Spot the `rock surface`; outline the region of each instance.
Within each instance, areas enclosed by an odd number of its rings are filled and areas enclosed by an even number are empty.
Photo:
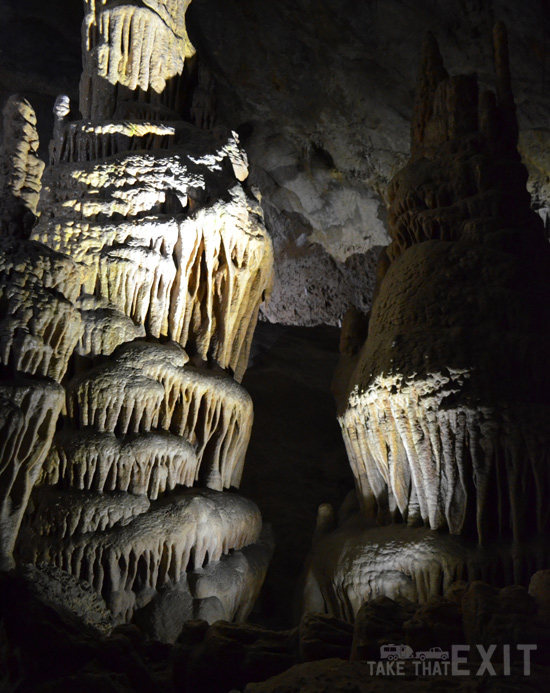
[[[548,58],[543,48],[550,17],[548,8],[532,1],[520,7],[509,1],[406,4],[397,0],[378,2],[341,2],[334,0],[287,2],[228,2],[205,0],[189,7],[190,34],[207,58],[216,80],[221,116],[242,124],[240,131],[252,165],[252,177],[265,192],[264,204],[276,247],[278,274],[274,292],[279,301],[268,309],[268,319],[298,324],[335,323],[342,317],[345,302],[361,307],[370,301],[371,284],[367,280],[349,295],[350,271],[341,264],[354,257],[355,267],[369,274],[370,254],[386,242],[384,206],[387,184],[407,157],[416,59],[426,30],[433,31],[444,47],[444,58],[459,72],[477,72],[483,89],[493,85],[490,37],[494,22],[500,18],[510,26],[513,81],[519,104],[520,127],[537,206],[547,207],[549,195],[546,153],[548,139],[547,100]],[[326,293],[310,290],[312,273],[320,281],[332,265]]]
[[[545,217],[550,203],[548,150],[550,134],[547,121],[549,65],[545,36],[549,32],[550,10],[547,4],[532,0],[519,6],[511,0],[406,3],[401,0],[366,2],[263,0],[201,0],[192,2],[187,13],[190,36],[208,73],[202,99],[216,104],[218,121],[237,127],[250,157],[252,182],[264,192],[263,205],[278,259],[273,301],[266,314],[270,320],[296,324],[337,324],[351,303],[364,310],[371,302],[375,257],[387,240],[384,206],[388,181],[408,157],[412,96],[418,54],[426,31],[432,30],[442,45],[445,59],[458,72],[477,72],[482,87],[493,87],[492,54],[489,38],[495,21],[501,19],[509,25],[513,86],[516,94],[520,127],[520,150],[530,172],[529,188]],[[59,93],[67,93],[74,102],[80,67],[80,22],[84,11],[77,1],[53,0],[46,6],[33,0],[10,0],[2,4],[2,55],[0,59],[0,96],[22,91],[36,108],[44,142],[52,129],[51,106]]]

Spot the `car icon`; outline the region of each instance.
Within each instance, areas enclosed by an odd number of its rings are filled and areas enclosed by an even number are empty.
[[[388,659],[389,661],[393,661],[399,659],[409,659],[413,657],[413,651],[411,647],[407,645],[402,645],[388,644],[380,647],[380,659]]]
[[[422,661],[426,659],[439,659],[444,661],[449,658],[449,654],[447,651],[443,651],[440,647],[433,647],[428,650],[416,652],[416,658]]]

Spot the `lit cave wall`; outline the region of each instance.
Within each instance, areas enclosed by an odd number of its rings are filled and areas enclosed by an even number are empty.
[[[394,658],[407,691],[433,687],[545,690],[550,634],[548,359],[550,319],[549,6],[537,1],[376,2],[225,0],[62,1],[6,0],[0,8],[1,165],[0,250],[0,680],[7,691],[374,691],[395,686]]]

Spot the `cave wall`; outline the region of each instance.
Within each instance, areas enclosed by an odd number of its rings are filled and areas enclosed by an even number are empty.
[[[433,31],[442,46],[443,56],[458,73],[476,71],[482,88],[493,86],[490,32],[497,18],[510,26],[510,51],[520,130],[520,151],[530,171],[529,187],[536,207],[546,219],[550,205],[549,49],[550,5],[539,0],[461,0],[409,3],[402,0],[194,0],[188,12],[189,35],[214,79],[208,98],[216,105],[218,123],[236,127],[251,161],[251,182],[261,190],[266,223],[273,236],[278,268],[272,300],[264,314],[269,321],[301,325],[338,324],[350,303],[364,311],[370,308],[376,262],[381,247],[389,242],[385,226],[386,186],[408,156],[412,93],[421,41],[427,29]],[[46,4],[33,0],[5,0],[0,8],[0,98],[3,102],[11,92],[21,91],[37,111],[44,159],[53,121],[51,111],[55,97],[63,91],[76,101],[81,60],[80,45],[81,3],[77,0],[52,0]]]

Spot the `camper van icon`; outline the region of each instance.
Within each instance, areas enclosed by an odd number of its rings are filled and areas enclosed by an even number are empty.
[[[388,644],[380,646],[380,659],[386,659],[390,661],[401,659],[410,659],[414,657],[414,653],[411,647],[407,645],[402,645]]]
[[[385,659],[391,661],[397,660],[416,659],[423,661],[427,659],[436,659],[446,661],[449,657],[449,653],[443,650],[439,647],[433,647],[428,650],[414,652],[410,646],[401,644],[388,644],[380,646],[380,660]]]

